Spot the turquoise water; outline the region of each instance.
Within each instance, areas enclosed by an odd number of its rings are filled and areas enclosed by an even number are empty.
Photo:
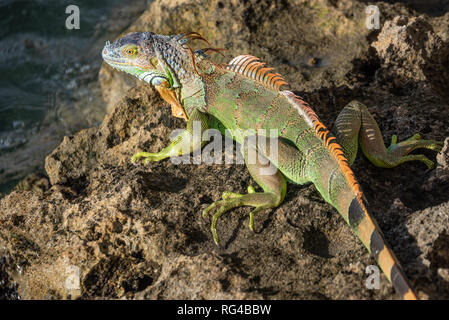
[[[101,54],[85,55],[95,42],[107,33],[106,22],[111,9],[122,1],[116,0],[105,1],[41,0],[24,1],[0,0],[0,193],[7,193],[19,178],[23,178],[26,174],[42,168],[43,158],[39,160],[31,160],[37,147],[30,142],[31,138],[43,134],[43,130],[48,130],[49,125],[58,122],[58,117],[50,117],[59,112],[56,101],[67,106],[65,112],[70,113],[70,105],[76,90],[81,91],[82,86],[97,80],[96,75],[101,64]],[[69,30],[64,26],[68,16],[65,12],[67,5],[76,4],[80,9],[80,30]],[[17,155],[20,174],[14,171],[15,162],[10,159]],[[64,123],[64,134],[70,134],[66,128],[68,123]],[[50,139],[62,139],[49,133]],[[82,121],[77,126],[70,126],[77,129],[82,125]],[[40,150],[42,154],[51,150]]]

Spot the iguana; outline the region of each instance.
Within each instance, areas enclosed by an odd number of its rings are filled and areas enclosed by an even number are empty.
[[[365,105],[356,101],[349,103],[338,116],[332,131],[328,130],[308,104],[290,91],[280,89],[286,82],[280,74],[274,73],[255,57],[250,55],[237,56],[225,65],[215,64],[205,53],[220,50],[210,47],[193,51],[189,45],[189,41],[198,39],[208,42],[196,32],[168,36],[155,34],[151,32],[129,33],[112,43],[107,42],[102,52],[103,60],[112,67],[132,75],[154,86],[165,100],[171,104],[173,115],[187,120],[186,130],[181,133],[166,147],[156,153],[138,152],[130,159],[134,163],[143,157],[146,164],[173,156],[178,156],[200,150],[205,142],[193,136],[194,123],[198,124],[202,132],[214,128],[228,134],[232,131],[232,138],[241,146],[240,150],[251,176],[264,192],[257,192],[250,186],[247,194],[224,192],[221,200],[214,202],[203,211],[203,217],[213,212],[211,226],[214,241],[218,243],[219,239],[216,227],[217,221],[224,212],[240,206],[250,206],[255,208],[249,213],[249,226],[253,231],[255,214],[263,210],[277,207],[283,202],[287,189],[287,182],[299,184],[313,183],[323,198],[337,210],[373,256],[399,295],[405,299],[418,299],[396,257],[387,244],[379,227],[367,210],[360,186],[349,166],[354,162],[359,144],[367,158],[376,166],[390,168],[405,162],[416,160],[421,161],[430,169],[435,164],[422,154],[408,154],[419,147],[438,151],[443,147],[441,142],[430,140],[422,140],[419,133],[400,143],[394,134],[389,148],[385,147],[379,127]],[[249,130],[276,130],[277,150],[270,150],[249,142],[249,135],[245,133]],[[276,166],[272,174],[262,173],[268,164]],[[249,153],[256,150],[258,159],[250,161]],[[265,135],[257,131],[258,139]]]

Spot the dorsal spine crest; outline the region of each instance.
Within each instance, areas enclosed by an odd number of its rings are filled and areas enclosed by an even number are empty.
[[[322,140],[324,145],[336,160],[341,171],[346,178],[359,201],[361,202],[363,195],[360,186],[356,180],[352,170],[350,168],[341,146],[336,142],[336,138],[332,136],[326,126],[321,122],[316,114],[310,106],[303,100],[292,92],[287,91],[280,92],[287,96],[292,103],[296,104],[296,107],[301,109],[306,122],[310,123],[318,137]]]
[[[241,55],[232,59],[226,67],[226,69],[240,74],[255,80],[260,83],[265,85],[274,90],[279,91],[280,85],[287,85],[287,83],[281,75],[277,73],[270,73],[274,68],[264,67],[265,63],[260,61],[260,59],[254,56],[250,55]]]

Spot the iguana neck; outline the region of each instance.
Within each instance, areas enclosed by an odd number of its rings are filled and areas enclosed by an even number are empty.
[[[186,112],[188,116],[196,109],[203,111],[207,110],[206,109],[206,101],[205,97],[206,93],[205,88],[205,84],[201,74],[211,74],[215,71],[215,67],[209,60],[203,59],[205,60],[197,60],[196,66],[199,74],[189,80],[191,81],[182,82],[181,87],[179,91],[179,99]]]

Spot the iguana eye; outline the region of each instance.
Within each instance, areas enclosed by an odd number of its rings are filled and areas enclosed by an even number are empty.
[[[137,48],[133,47],[129,47],[125,49],[124,52],[128,55],[135,55],[137,52]]]

